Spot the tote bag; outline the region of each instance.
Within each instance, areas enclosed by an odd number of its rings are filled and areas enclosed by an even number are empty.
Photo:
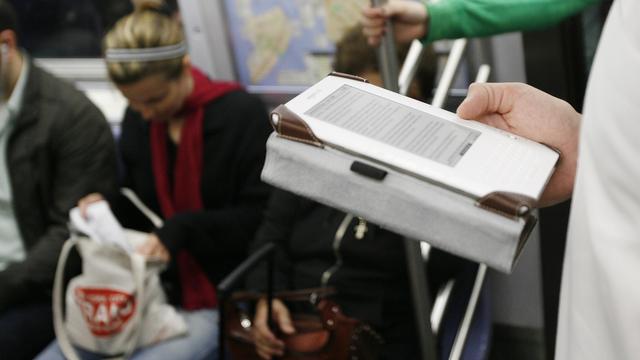
[[[114,244],[105,244],[73,231],[71,237],[64,245],[59,258],[54,283],[53,305],[55,333],[61,349],[67,359],[75,360],[79,358],[71,344],[86,350],[112,357],[128,358],[137,348],[152,345],[167,339],[187,334],[187,327],[185,321],[167,301],[160,281],[159,274],[165,266],[164,262],[145,259],[142,255],[127,250]],[[63,302],[63,279],[64,269],[70,250],[76,246],[81,256],[83,269],[81,274],[73,278],[68,284],[65,297]],[[162,220],[152,212],[129,189],[123,189],[122,193],[158,227],[162,226]],[[126,240],[133,249],[145,241],[149,234],[133,230],[125,229]],[[65,312],[63,317],[63,305]]]

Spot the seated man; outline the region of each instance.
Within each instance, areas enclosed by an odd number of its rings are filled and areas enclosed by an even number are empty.
[[[0,0],[0,138],[0,351],[2,359],[32,359],[54,336],[52,322],[50,295],[58,254],[64,241],[68,237],[67,224],[68,212],[84,194],[109,190],[115,183],[115,155],[113,139],[108,125],[100,111],[81,93],[68,84],[48,74],[33,64],[25,53],[18,49],[15,12],[6,1]]]

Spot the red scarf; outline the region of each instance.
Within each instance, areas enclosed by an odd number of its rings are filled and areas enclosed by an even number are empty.
[[[157,195],[164,218],[168,219],[178,212],[189,211],[195,211],[203,209],[203,203],[201,193],[201,180],[203,169],[203,137],[204,105],[229,92],[241,88],[237,83],[214,82],[208,79],[205,74],[192,67],[191,72],[194,83],[193,91],[186,99],[180,112],[184,117],[173,173],[174,177],[173,189],[171,189],[168,174],[167,135],[167,123],[160,121],[151,121],[150,136],[152,163]],[[217,303],[215,288],[209,281],[202,269],[193,257],[185,250],[181,250],[177,255],[177,263],[182,289],[182,307],[188,310],[216,307]]]

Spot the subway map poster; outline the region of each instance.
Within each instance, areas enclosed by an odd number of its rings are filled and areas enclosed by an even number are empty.
[[[335,44],[348,29],[358,24],[361,16],[361,9],[368,4],[369,0],[225,0],[225,11],[239,79],[244,85],[285,86],[305,86],[317,82],[331,70],[331,62]]]

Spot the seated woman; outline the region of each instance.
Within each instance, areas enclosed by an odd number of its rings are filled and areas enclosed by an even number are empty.
[[[114,213],[125,227],[152,231],[145,245],[138,249],[144,255],[165,258],[170,263],[162,278],[170,302],[179,308],[189,327],[189,335],[137,350],[132,358],[175,359],[215,359],[218,341],[218,317],[214,284],[246,257],[248,244],[261,220],[269,189],[259,178],[265,155],[265,143],[270,131],[266,109],[259,99],[242,90],[237,84],[212,81],[190,64],[181,27],[171,16],[153,8],[142,8],[121,19],[104,39],[105,58],[110,77],[129,102],[122,124],[119,142],[122,170],[122,186],[132,189],[147,206],[164,217],[164,227],[153,230],[145,219],[123,198],[105,193]],[[39,358],[44,359],[63,358],[58,346],[55,342]],[[92,194],[81,200],[81,207],[103,198],[100,194]],[[96,355],[83,353],[90,358]]]
[[[275,290],[314,288],[326,285],[335,288],[336,294],[333,298],[346,315],[359,319],[372,326],[384,338],[385,344],[380,355],[384,359],[415,359],[420,357],[416,326],[402,236],[383,229],[360,218],[352,216],[284,191],[275,190],[268,205],[264,220],[251,247],[254,251],[269,241],[277,244],[274,266],[274,286]],[[380,85],[380,78],[374,50],[367,45],[360,29],[354,29],[346,34],[338,46],[334,66],[335,70],[365,77],[373,83]],[[284,342],[268,329],[266,322],[266,301],[259,301],[254,321],[256,350],[261,358],[268,359],[286,352]],[[435,74],[433,53],[428,49],[417,76],[420,80],[413,88],[412,96],[423,99],[421,92],[429,95]],[[283,301],[273,300],[273,314],[277,329],[286,334],[293,332],[289,311]],[[431,260],[448,265],[429,272],[446,279],[456,269],[458,259],[437,251],[432,253]],[[252,290],[265,291],[266,275],[265,267],[260,267],[249,275],[247,287]],[[431,284],[442,282],[431,277]]]

